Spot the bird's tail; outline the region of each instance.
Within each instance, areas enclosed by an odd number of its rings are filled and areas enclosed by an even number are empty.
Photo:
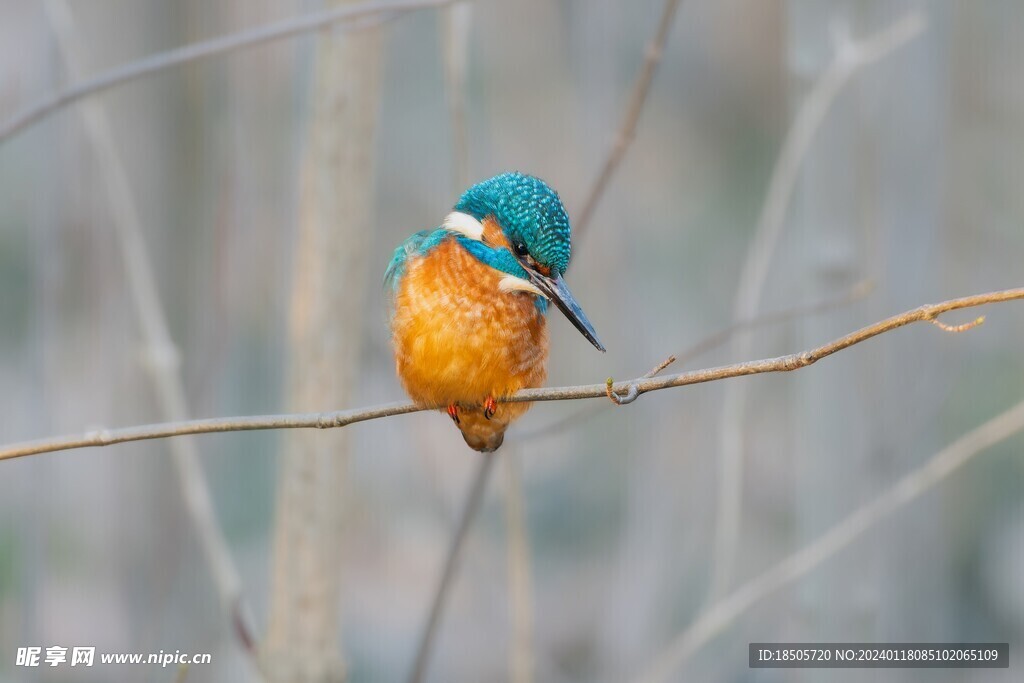
[[[476,451],[485,452],[492,452],[496,450],[502,445],[505,432],[508,426],[508,421],[500,420],[497,415],[488,420],[482,412],[466,411],[460,415],[459,428],[467,444]]]

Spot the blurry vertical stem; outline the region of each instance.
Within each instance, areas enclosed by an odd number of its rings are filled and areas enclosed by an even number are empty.
[[[802,104],[786,136],[772,172],[769,186],[754,235],[749,245],[733,305],[733,320],[737,322],[755,317],[762,292],[803,162],[815,136],[837,96],[859,70],[881,59],[919,34],[926,24],[922,13],[913,12],[863,41],[852,42],[840,36],[832,63],[821,75]],[[720,446],[716,522],[708,603],[717,600],[728,588],[732,581],[739,534],[742,500],[742,459],[746,396],[749,383],[727,383],[719,423]],[[751,353],[751,335],[738,333],[733,339],[732,354],[739,359]]]
[[[458,2],[438,12],[438,19],[441,24],[441,35],[445,91],[449,112],[452,141],[452,177],[455,193],[462,192],[469,184],[468,159],[468,139],[466,119],[466,85],[469,43],[472,20],[472,6],[467,2]]]
[[[117,149],[106,112],[98,100],[92,99],[82,103],[81,110],[89,143],[95,154],[125,270],[127,286],[145,345],[145,366],[153,383],[160,412],[164,420],[179,421],[188,419],[187,400],[180,372],[180,355],[171,337],[144,239],[140,215],[124,164]],[[169,442],[187,515],[197,535],[225,613],[242,643],[250,653],[253,648],[253,630],[242,598],[241,581],[215,513],[206,479],[193,438],[181,438]],[[78,43],[73,16],[64,0],[46,0],[45,9],[56,36],[59,51],[68,73],[74,78],[77,64],[84,63],[82,47]]]
[[[505,477],[505,505],[508,545],[508,581],[509,601],[512,618],[512,640],[509,653],[510,680],[514,683],[529,683],[533,677],[533,622],[530,551],[525,524],[524,503],[521,480],[521,460],[517,450],[503,454]],[[469,44],[472,22],[472,6],[467,2],[458,2],[440,12],[445,90],[449,111],[452,145],[453,186],[456,193],[463,191],[469,185],[468,160],[468,138],[466,118],[466,86]],[[461,543],[461,539],[457,536],[453,543]]]
[[[519,452],[504,453],[505,473],[505,505],[508,541],[509,574],[508,581],[509,600],[512,619],[512,641],[510,647],[510,679],[515,683],[527,683],[532,680],[533,662],[532,643],[533,621],[530,579],[530,556],[524,517],[524,504],[520,473],[521,464]],[[446,95],[449,111],[452,141],[453,186],[457,194],[469,185],[468,160],[468,139],[466,117],[466,86],[469,44],[472,22],[472,6],[464,1],[452,5],[438,13],[442,26],[442,42]]]
[[[380,89],[380,31],[371,28],[355,35],[327,29],[319,34],[301,173],[300,209],[289,316],[288,406],[299,411],[326,405],[349,405],[355,401],[367,284],[374,196],[374,141]],[[268,679],[293,683],[343,681],[346,669],[339,649],[342,528],[349,434],[340,433],[290,432],[283,438],[276,510],[268,632],[261,658]],[[334,0],[332,8],[347,4]]]
[[[458,520],[456,529],[449,546],[441,576],[433,594],[430,610],[418,644],[416,656],[410,678],[410,683],[420,683],[424,681],[450,588],[457,572],[465,539],[479,511],[496,455],[492,452],[478,453],[479,460]]]
[[[534,622],[531,557],[525,510],[522,477],[522,458],[519,450],[515,449],[503,455],[505,475],[505,510],[508,544],[509,601],[512,618],[512,640],[509,658],[509,678],[512,683],[529,683],[533,680],[534,666],[533,641]]]
[[[894,485],[858,507],[812,541],[744,583],[716,602],[676,637],[652,661],[643,673],[632,679],[633,683],[661,683],[668,680],[683,680],[678,669],[713,638],[721,633],[765,597],[798,580],[855,542],[872,529],[944,481],[980,454],[1024,430],[1024,402],[1020,402],[963,435],[898,480]]]
[[[657,28],[654,36],[647,46],[644,63],[635,83],[617,138],[604,163],[590,191],[578,216],[574,222],[574,232],[577,238],[586,231],[598,204],[609,183],[635,136],[637,127],[657,68],[661,61],[666,42],[681,0],[665,0]]]

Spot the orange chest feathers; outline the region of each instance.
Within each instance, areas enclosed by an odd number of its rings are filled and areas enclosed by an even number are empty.
[[[397,289],[391,326],[398,375],[411,398],[418,403],[439,406],[455,403],[478,404],[488,396],[501,397],[527,387],[539,386],[545,381],[548,338],[544,315],[536,308],[533,295],[524,292],[499,290],[501,273],[475,259],[453,238],[449,238],[424,255],[411,257]]]

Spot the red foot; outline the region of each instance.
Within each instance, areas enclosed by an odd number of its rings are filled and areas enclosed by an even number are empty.
[[[459,411],[459,407],[457,403],[452,403],[447,408],[447,413],[456,424],[460,424]]]
[[[490,420],[494,415],[497,409],[497,405],[496,400],[490,396],[485,399],[484,404],[484,415],[486,419]]]

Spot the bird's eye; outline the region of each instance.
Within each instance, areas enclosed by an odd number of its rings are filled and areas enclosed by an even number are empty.
[[[528,254],[528,250],[526,246],[523,242],[516,242],[513,247],[516,255],[522,257],[526,256]]]

